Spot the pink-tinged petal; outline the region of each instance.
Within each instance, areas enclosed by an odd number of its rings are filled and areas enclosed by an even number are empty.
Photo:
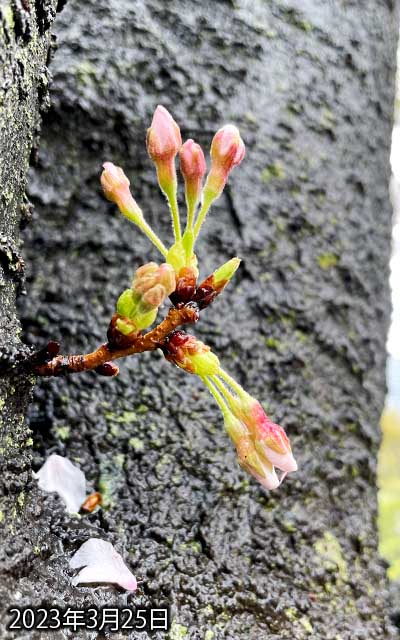
[[[254,445],[251,435],[247,434],[238,438],[236,446],[238,457],[238,461],[242,468],[255,477],[265,489],[271,490],[277,488],[280,483],[279,479],[272,464],[258,453]]]
[[[273,466],[264,465],[264,469],[262,474],[258,473],[255,469],[241,460],[239,460],[239,463],[243,469],[252,475],[265,489],[269,490],[273,490],[279,487],[281,483],[281,481],[278,477]]]
[[[283,428],[279,425],[272,422],[265,413],[260,403],[250,396],[246,401],[240,400],[234,406],[235,414],[239,415],[250,431],[256,447],[260,454],[278,468],[287,473],[296,471],[298,467],[292,453],[290,442]]]
[[[264,441],[256,440],[255,444],[257,451],[273,465],[286,473],[289,473],[297,471],[298,467],[296,460],[291,452],[279,453],[274,449],[268,446]]]
[[[154,113],[151,125],[147,133],[147,149],[150,156],[155,163],[162,161],[168,160],[175,157],[182,145],[182,141],[179,127],[169,112],[162,105],[158,105]]]
[[[135,577],[130,571],[122,559],[121,555],[116,551],[111,543],[95,538],[91,538],[83,544],[70,560],[69,564],[71,568],[75,569],[83,567],[79,573],[73,578],[72,583],[75,585],[93,583],[105,583],[116,584],[129,591],[135,591],[137,587],[137,582]]]
[[[34,476],[38,481],[39,487],[46,492],[56,492],[61,498],[66,506],[66,512],[73,513],[79,512],[80,508],[86,497],[86,482],[84,473],[67,458],[60,456],[56,454],[52,454]]]
[[[104,162],[103,167],[103,171],[100,178],[102,187],[105,195],[108,199],[114,202],[118,196],[119,193],[125,193],[129,192],[130,182],[121,168],[110,162]]]

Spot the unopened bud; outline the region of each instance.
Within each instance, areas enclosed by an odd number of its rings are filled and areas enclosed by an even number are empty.
[[[97,367],[96,368],[95,370],[97,374],[107,377],[113,377],[118,375],[119,371],[119,367],[114,362],[108,361],[104,363],[103,363]],[[82,508],[84,508],[83,505]]]
[[[182,145],[182,141],[179,127],[167,109],[160,105],[158,105],[154,113],[151,125],[147,132],[147,149],[150,157],[156,163],[170,159],[175,157]]]
[[[219,197],[222,192],[230,172],[236,166],[243,160],[245,153],[245,147],[240,135],[239,131],[234,125],[228,124],[221,128],[215,135],[212,142],[210,153],[212,162],[210,171],[203,191],[205,200],[211,201]]]
[[[260,455],[267,459],[275,466],[286,473],[297,471],[297,464],[293,456],[289,440],[283,428],[279,425],[272,422],[266,414],[260,403],[249,395],[247,394],[240,399],[235,399],[230,406],[236,418],[243,422],[248,429],[254,442],[255,447]]]
[[[220,267],[213,273],[213,283],[216,289],[220,289],[226,286],[232,278],[239,266],[241,261],[238,257],[234,257],[225,263]]]
[[[107,199],[115,203],[123,214],[135,222],[143,218],[142,211],[133,198],[130,191],[130,183],[123,170],[110,162],[103,163],[103,171],[101,175],[101,184],[105,195]]]
[[[163,349],[166,359],[172,362],[189,373],[196,374],[202,377],[217,374],[220,367],[218,357],[212,353],[210,347],[201,342],[193,336],[181,331],[174,331],[164,345]]]
[[[137,269],[132,284],[132,289],[134,292],[142,295],[150,292],[155,287],[159,286],[163,292],[163,299],[164,299],[174,291],[176,284],[175,273],[170,264],[166,263],[159,265],[153,262],[151,262]],[[150,306],[159,306],[163,300],[162,301],[157,304],[153,304]]]
[[[176,278],[176,289],[170,297],[171,301],[175,305],[192,301],[196,290],[196,285],[198,273],[197,267],[182,267],[179,271]]]
[[[167,196],[169,200],[176,191],[176,173],[174,160],[182,144],[182,141],[179,127],[168,111],[163,106],[158,105],[153,116],[151,127],[147,130],[147,147],[148,153],[156,166],[158,179],[161,189]]]
[[[151,325],[155,320],[159,307],[170,294],[175,290],[176,284],[175,274],[173,269],[169,264],[164,263],[160,266],[153,262],[151,262],[137,269],[130,289],[125,290],[120,296],[117,302],[117,312],[120,317],[116,322],[116,326],[119,331],[125,335],[129,335],[132,331],[144,329]]]
[[[200,199],[202,186],[202,181],[207,169],[203,151],[199,144],[195,143],[192,139],[188,139],[183,145],[179,152],[181,171],[185,181],[185,193],[188,209],[191,214],[194,211]]]
[[[240,258],[232,258],[204,280],[197,288],[193,299],[198,305],[200,309],[203,309],[211,304],[217,295],[219,295],[227,285],[233,276],[241,262]]]

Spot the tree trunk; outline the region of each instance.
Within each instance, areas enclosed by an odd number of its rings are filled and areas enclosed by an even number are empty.
[[[49,80],[47,65],[52,48],[50,28],[56,14],[57,0],[7,2],[3,0],[0,5],[0,213],[0,460],[2,475],[0,486],[0,523],[2,543],[0,561],[2,577],[0,581],[0,599],[12,597],[9,588],[24,571],[24,563],[31,552],[31,535],[25,540],[16,534],[24,517],[25,491],[31,474],[32,440],[25,420],[33,379],[16,371],[17,362],[29,352],[20,339],[21,328],[16,313],[16,296],[24,287],[24,265],[20,245],[20,230],[31,218],[31,206],[25,194],[27,174],[30,156],[36,152],[41,115],[49,104],[48,88]]]
[[[194,332],[220,355],[222,363],[267,409],[270,416],[286,427],[301,469],[268,495],[240,470],[216,408],[198,379],[174,368],[155,353],[127,358],[116,379],[103,379],[91,373],[37,382],[29,415],[30,432],[23,421],[31,380],[5,378],[4,409],[7,503],[2,515],[6,538],[3,566],[9,573],[1,594],[6,605],[56,603],[61,605],[124,604],[126,596],[115,591],[72,587],[67,558],[89,537],[108,539],[116,545],[142,583],[130,604],[172,604],[173,638],[220,640],[306,638],[351,640],[395,637],[389,622],[384,568],[377,554],[375,466],[379,438],[379,416],[384,402],[385,338],[389,312],[388,277],[391,223],[388,184],[397,28],[397,14],[389,1],[329,3],[324,0],[232,2],[71,0],[56,22],[60,46],[53,63],[52,105],[43,126],[39,166],[30,174],[29,189],[38,217],[24,235],[28,294],[21,307],[26,341],[39,348],[49,339],[61,340],[63,353],[80,353],[102,343],[118,294],[127,287],[136,267],[158,257],[145,239],[102,198],[98,184],[102,161],[110,160],[124,167],[146,216],[165,241],[171,240],[169,216],[145,150],[145,132],[156,104],[164,104],[182,126],[183,134],[208,147],[214,131],[226,121],[239,125],[248,155],[207,220],[198,250],[202,276],[235,254],[244,259],[235,281],[202,317]],[[5,234],[15,243],[28,154],[40,104],[37,92],[48,45],[48,31],[43,33],[28,65],[27,99],[21,97],[17,74],[2,106],[2,150],[8,149],[10,170],[2,181]],[[107,507],[78,521],[66,515],[56,495],[42,495],[27,474],[31,450],[35,469],[52,450],[76,460],[93,486],[104,493]],[[0,341],[8,363],[19,350],[14,300],[19,261],[16,244],[2,250],[3,275]],[[9,43],[10,65],[16,54]],[[5,114],[18,114],[12,124]]]

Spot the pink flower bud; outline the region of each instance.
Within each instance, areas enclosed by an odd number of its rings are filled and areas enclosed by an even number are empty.
[[[205,192],[211,198],[216,198],[221,194],[231,170],[236,166],[240,164],[244,157],[245,153],[245,146],[240,136],[239,130],[233,125],[228,124],[221,128],[215,135],[212,142],[210,153],[212,162],[211,169],[206,181]]]
[[[232,406],[232,410],[235,416],[242,421],[248,428],[258,453],[270,461],[270,463],[286,473],[297,471],[297,464],[293,456],[289,440],[285,432],[281,426],[273,423],[265,413],[260,403],[249,395],[245,400],[241,399],[236,401]]]
[[[101,175],[101,184],[106,198],[118,206],[122,213],[130,217],[137,217],[142,218],[142,213],[140,208],[132,196],[130,190],[130,183],[123,170],[110,162],[103,163],[103,171]]]
[[[115,323],[117,330],[124,335],[129,335],[146,328],[154,322],[157,314],[158,308],[171,293],[175,290],[176,284],[175,272],[169,264],[164,263],[160,266],[153,262],[150,262],[137,269],[131,288],[124,291],[120,296],[117,302],[117,310],[118,318]]]
[[[179,127],[167,110],[162,105],[156,107],[151,126],[147,132],[147,149],[150,156],[156,166],[158,181],[161,189],[170,204],[174,228],[175,239],[179,239],[181,235],[179,216],[176,196],[177,188],[177,182],[175,164],[175,158],[182,144],[181,136]]]
[[[155,262],[150,262],[137,269],[132,285],[132,290],[134,294],[139,294],[143,297],[157,287],[157,299],[161,296],[161,301],[157,304],[153,304],[150,306],[159,306],[167,296],[168,296],[175,290],[176,284],[176,279],[174,269],[168,263],[164,263],[159,266]]]
[[[149,289],[142,297],[142,306],[145,306],[151,308],[159,307],[165,299],[165,290],[162,284],[157,284]]]
[[[150,156],[156,164],[161,161],[165,161],[175,157],[179,150],[182,144],[181,136],[179,127],[170,114],[163,106],[158,105],[154,113],[151,126],[147,132],[147,149]]]
[[[201,180],[203,178],[207,168],[206,165],[204,154],[200,145],[196,143],[191,139],[188,139],[182,146],[179,152],[179,155],[181,167],[181,171],[186,181]]]
[[[185,194],[189,212],[194,210],[200,198],[202,185],[202,181],[207,169],[203,151],[199,144],[195,143],[191,138],[184,143],[179,152],[181,171],[185,181]]]
[[[260,424],[254,435],[255,446],[258,451],[274,465],[286,473],[295,472],[298,468],[291,449],[290,442],[285,432],[281,426],[273,423],[265,416],[266,419]]]

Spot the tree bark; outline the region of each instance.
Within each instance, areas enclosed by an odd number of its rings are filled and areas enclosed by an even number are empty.
[[[16,312],[16,295],[24,288],[24,263],[21,252],[20,230],[31,218],[31,206],[25,192],[30,157],[36,153],[41,116],[49,104],[48,84],[49,80],[47,65],[53,44],[50,28],[56,14],[57,0],[43,0],[35,2],[0,2],[0,221],[0,461],[2,477],[0,483],[0,526],[3,544],[0,553],[2,576],[0,583],[0,599],[6,591],[10,597],[9,589],[22,570],[21,566],[30,552],[29,541],[14,535],[23,520],[26,487],[31,474],[32,438],[25,420],[33,379],[16,371],[16,364],[29,352],[20,339],[21,327]],[[8,582],[9,574],[14,578]]]
[[[39,164],[30,176],[29,191],[37,216],[24,235],[28,294],[20,305],[26,342],[40,348],[50,339],[62,341],[62,353],[90,352],[103,341],[118,294],[128,285],[136,267],[158,257],[143,237],[102,198],[98,184],[102,161],[109,160],[124,167],[146,216],[165,241],[171,238],[170,219],[145,150],[145,132],[157,103],[167,106],[188,136],[208,147],[215,130],[227,121],[239,126],[247,147],[247,156],[204,226],[198,252],[202,277],[236,254],[244,259],[236,280],[204,314],[193,331],[219,355],[224,366],[266,407],[271,418],[285,425],[301,468],[275,492],[266,494],[240,470],[216,409],[199,380],[176,369],[152,352],[122,360],[118,379],[103,379],[92,373],[38,381],[29,413],[30,432],[23,419],[29,398],[30,379],[5,377],[3,428],[7,429],[4,567],[8,577],[0,586],[4,604],[18,604],[123,605],[127,596],[116,591],[72,587],[67,558],[90,536],[113,541],[141,582],[139,591],[127,601],[137,605],[171,603],[173,623],[171,638],[219,640],[304,638],[354,640],[396,637],[390,624],[384,568],[376,550],[376,456],[380,438],[378,422],[384,399],[385,341],[389,310],[388,277],[391,223],[388,184],[398,14],[389,1],[328,3],[324,0],[232,2],[71,0],[56,22],[60,46],[53,63],[52,105],[43,126]],[[12,169],[2,181],[2,192],[11,194],[3,218],[7,236],[16,242],[27,161],[41,101],[36,93],[49,42],[46,30],[27,68],[32,84],[23,113],[15,76],[7,107],[21,119],[12,124],[1,114]],[[27,475],[31,456],[36,469],[51,450],[79,462],[93,488],[104,492],[106,507],[78,521],[67,516],[55,495],[42,495]],[[17,247],[1,253],[3,270],[1,344],[7,364],[20,349],[15,311]],[[30,121],[23,135],[18,123]]]

